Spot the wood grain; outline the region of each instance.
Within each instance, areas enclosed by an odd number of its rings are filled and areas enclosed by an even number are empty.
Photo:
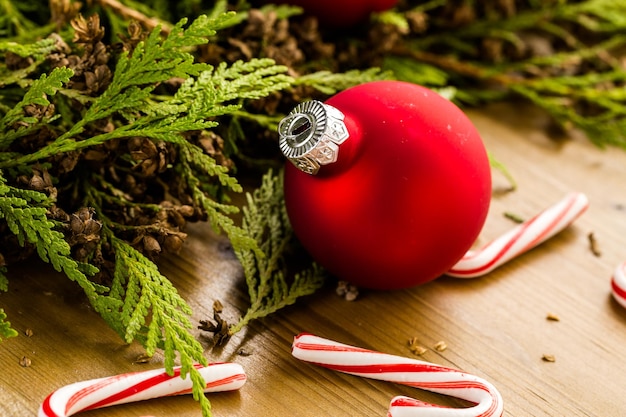
[[[617,264],[626,259],[626,152],[614,149],[600,150],[581,138],[558,141],[546,137],[546,119],[541,113],[511,105],[501,105],[469,112],[491,153],[510,170],[519,184],[516,192],[502,192],[509,186],[503,175],[494,171],[494,193],[489,218],[478,243],[483,243],[514,226],[502,213],[510,211],[526,219],[574,190],[588,194],[591,207],[574,225],[551,240],[484,277],[466,280],[443,277],[426,285],[408,290],[389,292],[362,291],[357,301],[347,302],[334,294],[334,283],[272,317],[252,324],[222,349],[213,349],[211,341],[197,331],[210,360],[239,362],[248,373],[248,382],[239,392],[210,394],[215,416],[384,416],[389,400],[398,393],[450,405],[460,405],[452,399],[401,386],[349,376],[301,363],[290,357],[290,345],[295,334],[304,331],[351,344],[411,357],[407,341],[414,336],[429,350],[421,359],[464,370],[489,380],[499,389],[505,401],[505,416],[622,416],[626,407],[626,312],[610,296],[610,277]],[[146,364],[133,363],[143,351],[139,345],[125,345],[86,304],[77,286],[41,262],[32,262],[10,268],[10,290],[0,296],[0,304],[21,336],[0,343],[0,416],[33,416],[44,397],[60,386],[81,380],[162,366],[159,355]],[[180,254],[161,261],[161,271],[172,280],[194,310],[194,322],[211,316],[213,300],[218,299],[225,305],[225,317],[233,321],[246,307],[247,297],[238,262],[225,247],[224,237],[215,236],[206,224],[189,225],[189,238]],[[200,416],[199,408],[189,395],[87,412],[83,416]],[[602,256],[595,256],[589,248],[588,233],[595,235]],[[441,340],[449,347],[441,353],[433,348]],[[18,364],[23,355],[31,359],[31,367]],[[554,363],[542,361],[543,354],[555,355]],[[546,320],[549,313],[559,315],[560,321]],[[33,336],[23,334],[31,328]]]

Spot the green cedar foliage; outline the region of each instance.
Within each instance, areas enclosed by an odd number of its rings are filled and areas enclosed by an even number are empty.
[[[12,328],[10,322],[6,320],[7,316],[2,308],[0,308],[0,343],[4,339],[9,339],[7,338],[15,337],[18,335],[17,331]]]
[[[203,186],[205,177],[217,177],[221,185],[234,191],[242,190],[237,181],[211,158],[180,135],[184,132],[207,129],[216,126],[215,117],[235,111],[241,107],[242,100],[262,97],[291,85],[292,79],[284,74],[285,69],[264,58],[215,68],[195,62],[188,49],[204,43],[233,14],[225,14],[213,20],[201,16],[186,27],[186,19],[181,20],[164,39],[157,28],[129,54],[125,52],[119,57],[111,83],[100,96],[82,100],[89,104],[75,123],[56,123],[58,138],[29,153],[0,152],[0,167],[6,172],[26,171],[34,164],[56,155],[96,146],[115,139],[141,137],[170,142],[178,146],[181,157],[178,163],[182,175],[192,189],[192,195],[206,211],[214,227],[225,230],[237,248],[244,250],[254,248],[254,243],[228,216],[235,208],[215,201]],[[103,225],[103,245],[109,245],[115,254],[115,270],[111,288],[92,283],[86,275],[96,271],[93,266],[76,262],[70,255],[70,248],[63,235],[46,215],[54,200],[43,193],[10,186],[3,180],[0,184],[0,214],[22,246],[29,242],[35,246],[40,257],[81,285],[95,309],[127,342],[138,340],[145,346],[148,354],[153,354],[158,347],[164,349],[166,369],[171,372],[176,357],[182,363],[182,377],[190,374],[194,384],[194,397],[200,401],[205,415],[210,415],[209,403],[202,393],[204,384],[198,371],[191,365],[195,362],[206,363],[202,347],[189,332],[191,310],[170,282],[160,274],[154,263],[116,235],[121,226],[108,218],[102,209],[108,197],[88,187],[84,188],[86,206],[94,207]],[[27,115],[22,108],[33,105],[49,106],[52,96],[69,92],[64,87],[73,74],[69,68],[56,68],[29,84],[20,101],[5,111],[0,121],[1,140],[0,151],[6,151],[13,142],[56,120],[60,115],[38,119]],[[125,122],[117,124],[113,130],[87,137],[80,137],[87,127],[112,116],[121,117]],[[153,91],[157,85],[175,77],[185,79],[182,85],[173,96],[156,96]],[[0,283],[6,291],[7,279],[3,272]],[[11,333],[3,323],[3,336],[8,337]],[[98,178],[96,173],[85,182]]]
[[[134,200],[102,171],[82,169],[62,188],[53,192],[30,189],[21,179],[43,172],[66,157],[92,151],[98,153],[125,141],[139,140],[165,144],[174,148],[176,157],[166,168],[170,179],[190,197],[190,204],[219,231],[226,233],[244,266],[251,299],[250,309],[232,331],[238,331],[250,321],[267,315],[314,291],[321,285],[323,272],[316,265],[300,273],[291,282],[282,267],[288,243],[292,242],[277,178],[268,175],[244,211],[244,225],[238,226],[231,217],[239,208],[228,204],[224,197],[228,192],[243,192],[233,172],[190,139],[197,132],[210,132],[224,116],[255,121],[263,128],[275,127],[277,115],[268,124],[259,113],[249,113],[244,106],[246,102],[299,86],[308,86],[325,93],[387,76],[378,70],[352,71],[345,74],[318,73],[298,80],[287,75],[287,68],[276,64],[270,59],[258,58],[213,66],[196,61],[193,51],[214,36],[217,30],[240,21],[234,13],[215,13],[192,20],[182,19],[163,33],[158,26],[131,49],[117,53],[110,83],[98,94],[70,88],[75,72],[67,67],[48,68],[44,57],[56,47],[50,38],[22,44],[0,40],[0,52],[28,58],[28,65],[10,69],[0,61],[0,219],[21,246],[34,248],[40,257],[81,286],[93,307],[125,342],[139,341],[150,355],[163,348],[166,368],[171,373],[175,359],[182,364],[181,376],[191,375],[195,398],[202,403],[203,416],[211,415],[210,405],[203,393],[204,381],[192,363],[206,363],[201,344],[191,335],[190,309],[171,282],[161,274],[148,253],[142,253],[131,238],[159,228],[158,224],[144,225],[125,224],[113,213],[139,211],[156,214],[164,208],[157,204]],[[70,226],[51,215],[69,195],[75,196],[80,207],[88,208],[99,231],[95,249],[86,259],[76,260],[74,250],[67,242]],[[112,277],[100,284],[89,278],[102,272],[92,262],[105,253],[113,254]],[[5,339],[15,334],[2,310],[0,316],[0,337]],[[125,170],[137,169],[137,164],[129,154],[119,156]],[[7,268],[0,267],[0,291],[8,290]],[[42,132],[48,135],[39,147],[22,145],[34,141]],[[169,94],[159,87],[178,79],[175,90]],[[288,15],[294,10],[281,7],[281,13]]]
[[[399,79],[436,86],[447,85],[456,87],[455,100],[472,105],[505,99],[523,98],[545,110],[565,130],[576,128],[585,132],[590,140],[599,146],[614,145],[626,149],[626,92],[626,71],[623,64],[623,52],[626,41],[624,34],[626,27],[626,0],[548,1],[515,2],[510,9],[489,1],[464,2],[458,8],[458,24],[449,16],[455,12],[447,1],[433,0],[383,13],[377,18],[383,23],[395,26],[403,34],[400,43],[384,57],[383,68],[392,71]],[[431,84],[425,75],[435,75],[436,84]],[[426,23],[416,29],[410,29],[418,20]]]
[[[53,38],[46,38],[32,43],[24,44],[12,41],[0,40],[0,53],[5,53],[9,52],[24,58],[31,57],[33,62],[25,68],[12,71],[7,70],[5,66],[0,66],[0,88],[11,84],[23,82],[26,76],[29,74],[43,62],[47,54],[53,51],[55,47]]]
[[[371,68],[363,70],[350,70],[343,73],[333,73],[329,71],[320,71],[298,77],[295,81],[295,85],[304,85],[312,87],[321,92],[328,95],[332,95],[351,86],[367,82],[376,79],[380,79],[391,78],[391,72],[381,72],[379,68]]]
[[[51,123],[56,117],[46,117],[39,119],[25,115],[24,108],[29,105],[49,106],[51,104],[47,97],[54,96],[61,87],[68,82],[74,72],[67,68],[56,68],[49,74],[42,74],[39,79],[32,82],[20,101],[7,111],[0,120],[0,131],[4,133],[0,139],[0,151],[4,151],[16,140],[34,132],[46,124]],[[5,159],[12,162],[2,167],[12,167],[22,165],[22,161],[10,161],[15,155],[13,153],[3,152],[0,156],[0,166]],[[33,159],[35,162],[38,158]]]
[[[251,194],[247,193],[247,204],[243,208],[243,222],[242,227],[259,245],[261,252],[235,250],[243,268],[251,304],[243,317],[229,328],[229,335],[237,333],[251,321],[268,315],[295,302],[300,297],[311,294],[323,285],[325,273],[322,268],[315,263],[293,276],[293,281],[289,282],[290,274],[286,263],[287,255],[294,245],[294,237],[284,203],[282,172],[276,175],[270,170],[263,178],[261,186]]]
[[[99,293],[106,292],[106,288],[90,281],[87,276],[94,273],[98,270],[91,265],[78,263],[70,256],[70,246],[65,240],[63,234],[55,229],[55,223],[47,218],[47,211],[52,202],[48,196],[38,191],[22,189],[6,185],[5,179],[0,176],[0,219],[4,219],[9,229],[17,238],[20,246],[24,246],[27,242],[34,245],[40,258],[49,263],[58,271],[62,271],[72,280],[77,282],[83,289],[92,303],[97,304],[99,299]],[[6,291],[8,288],[6,275],[0,274],[0,289]]]
[[[70,246],[65,240],[63,234],[55,229],[55,223],[47,218],[46,214],[52,202],[48,196],[40,192],[8,186],[0,171],[0,219],[5,221],[9,229],[16,237],[20,246],[24,246],[27,242],[34,245],[41,259],[51,264],[58,271],[63,271],[69,279],[77,282],[83,289],[94,306],[102,306],[100,294],[108,289],[89,280],[88,275],[94,274],[98,270],[91,265],[77,262],[70,256]],[[12,330],[3,310],[0,308],[0,336],[7,338],[17,334]],[[0,290],[8,291],[8,280],[6,274],[6,268],[3,264],[0,268]]]
[[[291,78],[283,74],[287,68],[274,65],[272,61],[263,59],[237,63],[229,68],[223,66],[213,69],[208,65],[194,62],[194,57],[184,49],[207,43],[207,37],[215,34],[214,26],[219,26],[232,15],[226,13],[222,18],[213,21],[204,16],[197,19],[184,29],[185,19],[181,20],[164,40],[160,37],[158,28],[152,31],[146,41],[139,44],[130,56],[124,54],[119,58],[112,82],[105,92],[94,100],[79,120],[53,142],[29,154],[21,155],[4,155],[0,163],[0,168],[13,167],[31,163],[61,153],[98,145],[110,140],[138,136],[174,142],[179,141],[181,132],[211,128],[217,124],[209,118],[234,111],[241,105],[227,103],[238,99],[259,98],[290,85]],[[45,75],[31,87],[21,103],[49,104],[46,100],[38,97],[43,93],[51,94],[60,87],[60,83],[71,76],[71,70],[63,68],[53,70],[49,80]],[[109,117],[116,113],[127,119],[127,123],[119,126],[114,130],[79,141],[75,139],[90,124]],[[187,80],[175,95],[160,102],[154,103],[153,91],[157,85],[178,76]],[[20,111],[17,107],[2,118],[14,123],[11,116]],[[32,87],[39,87],[34,93]],[[15,134],[9,138],[20,137]],[[6,147],[9,143],[1,143]]]
[[[127,343],[137,340],[141,342],[146,349],[147,355],[152,356],[158,348],[163,348],[165,357],[165,368],[171,373],[178,355],[181,365],[181,377],[189,375],[193,383],[193,396],[201,405],[205,415],[210,415],[210,403],[203,393],[205,384],[200,373],[193,365],[198,362],[206,366],[207,362],[203,355],[203,347],[188,331],[193,327],[190,319],[191,309],[178,293],[170,281],[158,271],[156,265],[126,242],[114,236],[109,236],[116,255],[115,269],[113,281],[107,302],[110,306],[100,312],[107,322],[122,335]]]

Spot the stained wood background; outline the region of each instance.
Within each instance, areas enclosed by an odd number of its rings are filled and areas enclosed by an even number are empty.
[[[385,416],[389,400],[398,393],[450,405],[460,405],[451,399],[415,389],[344,375],[298,362],[290,356],[291,340],[303,330],[346,343],[411,357],[407,341],[415,336],[428,350],[420,359],[463,370],[491,381],[503,394],[505,416],[623,416],[626,409],[626,311],[610,297],[610,278],[616,266],[626,259],[626,152],[615,149],[600,150],[581,137],[550,138],[547,119],[538,111],[508,104],[468,112],[494,156],[507,167],[519,183],[516,192],[503,192],[509,186],[503,175],[494,171],[494,193],[488,221],[478,243],[484,243],[514,226],[502,213],[509,212],[528,218],[574,190],[588,194],[591,207],[574,225],[539,247],[482,278],[464,281],[443,276],[432,283],[408,290],[391,292],[362,292],[357,300],[350,303],[335,295],[332,281],[322,291],[267,319],[252,324],[222,349],[213,349],[211,340],[196,331],[210,360],[239,362],[247,371],[249,381],[239,392],[210,394],[215,416]],[[125,345],[88,306],[75,285],[43,263],[31,262],[10,269],[10,290],[0,296],[0,302],[20,336],[0,343],[0,416],[33,416],[44,397],[59,387],[76,381],[163,366],[159,355],[146,364],[133,363],[144,352],[139,345]],[[248,305],[239,264],[224,248],[224,238],[213,234],[206,224],[189,225],[189,238],[180,254],[161,261],[161,267],[194,309],[194,322],[211,316],[213,300],[218,299],[225,305],[224,317],[233,321]],[[83,416],[200,416],[199,408],[189,395],[87,412]],[[591,253],[588,234],[595,235],[601,256]],[[441,340],[449,346],[441,353],[432,347]],[[32,360],[29,368],[19,365],[23,355]],[[541,360],[544,354],[554,355],[555,363]],[[547,320],[548,313],[558,315],[560,322]],[[33,336],[23,334],[29,328]]]

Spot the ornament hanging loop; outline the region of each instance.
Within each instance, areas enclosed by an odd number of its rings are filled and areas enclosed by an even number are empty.
[[[304,172],[313,175],[317,174],[321,166],[333,163],[337,161],[339,150],[339,146],[349,138],[349,133],[344,122],[345,115],[336,108],[315,100],[299,103],[279,124],[278,128],[279,136],[279,146],[284,155],[299,169]]]

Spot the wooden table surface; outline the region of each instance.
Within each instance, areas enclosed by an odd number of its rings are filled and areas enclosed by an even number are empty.
[[[303,331],[371,349],[414,358],[406,342],[415,336],[428,351],[420,359],[463,370],[487,379],[502,392],[505,416],[622,416],[626,414],[626,311],[610,297],[610,278],[617,265],[626,259],[626,152],[617,149],[599,150],[582,138],[557,141],[546,136],[546,119],[540,112],[506,104],[468,112],[494,156],[508,168],[518,182],[518,190],[506,193],[507,181],[499,172],[494,172],[494,192],[490,214],[478,244],[485,243],[515,225],[502,214],[509,211],[527,219],[572,191],[583,191],[590,199],[590,208],[575,224],[544,244],[482,278],[466,280],[444,277],[414,289],[391,292],[362,292],[357,300],[349,303],[334,293],[334,282],[316,294],[267,319],[252,324],[220,350],[210,349],[211,342],[197,331],[210,361],[234,361],[244,366],[249,382],[238,392],[209,394],[215,416],[385,416],[389,400],[400,393],[427,401],[459,406],[452,399],[411,388],[345,375],[299,362],[289,355],[293,336]],[[162,366],[160,356],[154,356],[148,364],[133,363],[143,351],[139,345],[125,345],[85,303],[77,286],[44,264],[34,262],[10,269],[9,293],[0,294],[0,302],[20,336],[0,343],[0,416],[33,416],[44,397],[58,387],[81,380]],[[224,317],[233,321],[248,304],[239,266],[232,256],[220,249],[224,238],[212,234],[206,223],[188,225],[189,238],[180,254],[161,261],[161,271],[171,279],[194,310],[194,322],[211,316],[213,300],[218,299],[225,305]],[[188,395],[87,412],[83,416],[200,416],[199,406]],[[591,253],[588,234],[594,234],[601,256]],[[448,345],[442,353],[433,348],[439,340]],[[19,366],[23,355],[33,361],[30,367]],[[542,361],[542,355],[554,355],[555,362]],[[548,313],[559,316],[559,321],[547,320]],[[33,336],[23,334],[29,328]]]

